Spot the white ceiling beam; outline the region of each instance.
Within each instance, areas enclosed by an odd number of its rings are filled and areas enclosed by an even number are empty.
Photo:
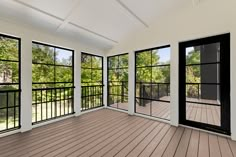
[[[58,31],[64,28],[71,20],[75,13],[78,9],[79,8],[80,0],[75,0],[73,3],[72,7],[64,20],[63,23],[62,23],[58,26],[57,31]]]
[[[116,41],[103,35],[97,33],[84,27],[74,23],[70,22],[68,23],[71,24],[73,26],[88,32],[92,34],[96,35],[110,41],[114,43],[118,43],[118,41]]]
[[[148,28],[149,27],[148,24],[147,24],[136,14],[126,5],[120,0],[116,0],[116,3],[117,1],[119,5],[125,9],[128,13],[132,15],[132,17],[133,17],[142,24],[146,27]]]
[[[118,43],[118,42],[112,39],[100,34],[93,31],[84,27],[78,25],[70,22],[69,21],[72,15],[73,15],[74,9],[71,10],[71,14],[68,14],[68,18],[64,19],[57,16],[49,13],[33,6],[29,4],[23,2],[19,0],[12,0],[15,1],[17,3],[32,9],[46,15],[58,20],[62,22],[62,24],[65,23],[64,25],[68,24],[67,23],[76,27],[79,29],[80,29],[89,33],[95,35],[99,37],[107,40],[114,43]]]
[[[15,1],[17,3],[18,3],[25,6],[29,8],[37,11],[41,13],[56,19],[60,21],[63,21],[63,18],[61,18],[47,12],[33,6],[19,0],[12,0]]]

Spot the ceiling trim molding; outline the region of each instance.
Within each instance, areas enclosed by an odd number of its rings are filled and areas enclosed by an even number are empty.
[[[66,23],[63,25],[70,24],[74,26],[79,29],[83,30],[89,33],[97,36],[101,38],[105,39],[109,41],[117,44],[119,42],[112,39],[100,34],[93,31],[84,27],[83,27],[71,22],[69,22],[70,16],[71,16],[73,15],[69,13],[68,16],[68,18],[64,19],[54,15],[42,10],[31,5],[26,3],[19,0],[12,0],[15,2],[22,5],[30,8],[41,13],[51,17],[58,20],[62,22],[63,23],[61,24]],[[73,13],[73,9],[72,8],[71,13]],[[61,26],[60,24],[59,28]]]
[[[96,35],[110,41],[117,44],[119,42],[117,41],[116,41],[103,35],[97,33],[84,27],[74,23],[70,22],[68,23],[71,24],[73,26],[88,32],[92,34]]]
[[[136,14],[126,5],[120,0],[116,0],[116,2],[128,12],[138,21],[146,27],[148,28],[149,27],[148,24],[147,24]]]
[[[63,18],[61,18],[52,14],[49,13],[40,9],[28,4],[23,2],[19,0],[12,0],[15,1],[15,2],[30,8],[44,14],[56,19],[60,21],[63,21]]]
[[[57,31],[61,30],[62,29],[70,22],[72,18],[75,13],[75,10],[76,12],[78,8],[80,3],[80,0],[75,0],[75,3],[74,1],[73,6],[70,10],[66,17],[63,21],[61,25],[58,26]]]

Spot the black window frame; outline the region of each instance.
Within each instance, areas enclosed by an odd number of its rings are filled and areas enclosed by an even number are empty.
[[[143,115],[152,117],[157,118],[164,120],[170,121],[170,119],[163,118],[161,117],[153,116],[152,113],[152,105],[150,105],[150,114],[141,113],[137,112],[136,107],[137,103],[136,102],[137,99],[142,100],[151,101],[149,102],[155,101],[159,102],[168,103],[170,104],[171,101],[162,100],[146,98],[137,97],[137,91],[136,93],[137,87],[137,83],[143,83],[154,84],[158,85],[158,91],[159,89],[159,85],[166,85],[168,91],[166,92],[171,94],[170,87],[170,82],[166,83],[153,83],[152,80],[152,75],[151,78],[151,82],[137,82],[137,69],[140,68],[147,68],[164,67],[168,66],[169,68],[171,67],[170,63],[168,64],[161,64],[153,65],[152,62],[152,51],[155,50],[167,48],[171,48],[171,45],[163,45],[165,46],[160,46],[146,49],[135,51],[135,88],[134,107],[134,111],[135,113]],[[145,52],[149,52],[147,51],[151,51],[151,65],[149,66],[141,66],[137,67],[136,65],[137,61],[137,55],[140,53]],[[151,94],[152,92],[152,87],[151,89]]]
[[[116,106],[118,107],[114,107],[110,106],[110,104],[109,100],[110,96],[125,97],[129,102],[128,97],[128,95],[125,96],[125,95],[121,93],[122,94],[110,94],[110,82],[114,82],[119,84],[117,85],[115,85],[119,87],[120,86],[122,87],[123,85],[123,83],[127,83],[127,87],[129,81],[110,81],[109,78],[109,71],[115,70],[118,69],[118,70],[121,69],[125,69],[129,70],[129,53],[124,53],[122,54],[121,54],[110,56],[107,57],[107,106],[113,108],[119,109],[121,110],[128,111],[128,107],[127,106],[127,110],[122,108],[119,108],[118,102],[113,102],[118,105]],[[120,67],[120,65],[118,64],[118,67],[116,68],[110,68],[109,63],[109,59],[117,57],[118,59],[118,63],[119,63],[119,60],[120,56],[124,56],[127,55],[128,57],[128,66],[126,67]],[[120,83],[122,84],[120,85],[119,83]],[[129,71],[128,74],[129,76]],[[127,91],[129,90],[128,88]],[[122,99],[123,101],[123,98]]]
[[[33,125],[56,119],[67,116],[72,115],[75,113],[74,108],[74,87],[75,89],[74,82],[74,50],[58,46],[36,41],[32,41],[32,47],[34,43],[35,44],[50,47],[54,49],[54,62],[53,64],[47,63],[38,63],[33,61],[33,56],[32,58],[32,65],[38,65],[53,66],[54,74],[54,81],[52,82],[33,82],[33,79],[32,82],[32,97],[36,96],[36,104],[35,102],[34,104],[32,100],[32,105],[36,105],[36,110],[35,112],[37,112],[37,105],[41,103],[41,120],[37,120],[37,113],[36,113],[35,118],[35,122],[33,122],[33,116],[32,119],[32,125]],[[72,55],[72,65],[68,65],[56,64],[56,56],[55,49],[59,49],[69,51],[71,51]],[[70,82],[57,82],[56,79],[56,67],[64,67],[71,68],[72,74],[72,81]],[[50,93],[52,99],[52,95],[55,94],[53,97],[57,97],[55,98],[57,99],[49,101],[47,100],[44,102],[42,99],[42,92],[44,91],[46,92],[46,99],[48,98],[47,93]],[[33,88],[33,85],[38,85],[42,84],[53,85],[55,86],[52,88]],[[54,110],[54,117],[52,111],[53,110],[52,103],[56,101],[56,106],[57,106],[57,102],[59,102],[60,108],[60,114],[58,117],[57,112],[57,107],[55,107]],[[47,103],[46,104],[46,119],[42,119],[42,103]],[[62,114],[62,109],[61,102],[64,101],[64,105],[66,102],[68,103],[67,114],[65,114],[65,104],[63,109],[64,114]],[[48,103],[51,103],[51,117],[49,119],[48,116]],[[71,84],[71,87],[70,85],[65,87],[54,87],[58,84]],[[38,104],[38,102],[37,97],[37,91],[41,91],[41,101],[40,99]],[[57,91],[58,91],[60,92],[60,97],[58,101]],[[66,89],[70,94],[72,96],[67,95],[67,99],[66,96]],[[62,90],[63,92],[64,90],[64,96],[61,95]],[[71,104],[69,107],[69,100]],[[35,91],[36,95],[33,93]],[[32,109],[32,113],[33,115],[33,111]],[[69,109],[70,107],[70,111],[69,111]],[[33,51],[32,54],[33,55]]]
[[[18,89],[16,90],[10,90],[0,91],[0,93],[6,93],[7,97],[7,107],[3,108],[0,109],[0,111],[6,109],[7,114],[6,117],[6,129],[2,130],[0,130],[0,134],[19,129],[21,128],[21,90],[22,92],[21,87],[21,38],[9,35],[4,34],[0,34],[0,37],[7,38],[15,40],[19,41],[18,42],[18,61],[2,59],[0,59],[0,61],[9,62],[13,62],[18,63],[18,83],[0,83],[0,85],[18,85]],[[14,94],[14,107],[13,105],[14,111],[14,127],[10,128],[9,129],[8,120],[9,116],[8,113],[8,109],[13,107],[9,107],[8,104],[8,94],[11,92],[15,93]],[[18,126],[16,126],[16,108],[18,108]],[[16,93],[18,93],[18,103],[17,107],[15,104],[16,100]]]
[[[208,37],[191,40],[179,43],[179,87],[185,87],[183,88],[179,88],[179,120],[180,124],[186,125],[194,127],[228,135],[230,135],[231,126],[230,121],[231,121],[230,116],[231,115],[230,108],[230,70],[231,66],[230,65],[230,33],[226,33],[226,34],[217,35]],[[185,77],[186,73],[185,69],[186,67],[186,58],[185,49],[187,47],[191,47],[215,43],[219,43],[220,41],[221,47],[220,46],[221,51],[220,54],[225,53],[223,54],[225,55],[220,55],[220,64],[221,62],[220,71],[220,83],[213,83],[213,85],[221,85],[222,91],[220,92],[221,102],[221,126],[211,125],[212,124],[201,123],[189,120],[186,119],[186,93],[185,95],[186,89],[185,85],[186,83]],[[205,105],[209,104],[210,103],[198,103]],[[216,62],[212,64],[218,64],[218,62]],[[203,65],[206,63],[202,63]]]
[[[81,52],[81,90],[81,112],[82,112],[94,109],[99,108],[104,106],[104,99],[103,101],[104,95],[104,57],[99,55],[83,52]],[[87,69],[91,70],[91,80],[92,78],[92,70],[100,70],[102,74],[102,78],[101,81],[93,82],[83,82],[82,79],[82,71],[83,69]],[[82,66],[83,55],[86,55],[91,57],[91,60],[93,57],[97,57],[101,59],[101,68],[93,68],[92,65],[92,59],[90,68]],[[93,104],[92,106],[88,105],[87,106],[87,102],[91,101],[92,97],[94,97],[92,102],[96,102],[96,97],[100,97],[99,100],[99,104]],[[101,83],[98,85],[96,83]],[[87,84],[88,85],[83,85],[83,84]],[[86,93],[88,92],[89,94]],[[88,101],[86,100],[89,99]]]

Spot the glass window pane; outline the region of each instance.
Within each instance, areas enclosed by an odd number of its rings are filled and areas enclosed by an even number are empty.
[[[82,54],[81,57],[81,67],[86,68],[91,68],[92,64],[92,57],[90,55]]]
[[[186,66],[186,82],[189,83],[219,83],[220,81],[220,65],[218,64],[204,64],[202,65]]]
[[[72,82],[73,80],[73,69],[70,67],[64,67],[58,66],[55,68],[56,72],[56,82]]]
[[[159,100],[170,101],[170,96],[169,98],[170,94],[170,85],[168,84],[163,84],[153,83],[152,86],[152,99]]]
[[[119,69],[119,81],[128,81],[128,69]]]
[[[153,50],[152,53],[152,65],[163,65],[170,64],[170,47],[166,47],[168,48],[164,48]]]
[[[151,76],[152,68],[148,67],[144,68],[137,68],[136,75],[136,82],[151,82],[152,78]]]
[[[115,57],[109,57],[108,59],[108,63],[109,69],[119,68],[118,67],[118,56],[113,56]]]
[[[92,81],[95,82],[102,82],[102,78],[103,80],[102,75],[102,70],[92,70]]]
[[[19,81],[19,64],[18,62],[14,62],[0,61],[0,83],[18,83]]]
[[[0,37],[0,59],[3,60],[9,60],[18,61],[19,59],[19,49],[18,44],[19,44],[18,40],[5,37],[1,36]]]
[[[152,82],[159,83],[169,83],[170,81],[170,66],[163,66],[159,67],[153,67],[152,70]]]
[[[33,64],[32,67],[32,81],[35,82],[45,82],[43,83],[50,82],[54,82],[54,66],[43,65],[37,64]]]
[[[93,56],[92,59],[92,68],[97,68],[101,69],[102,67],[102,58],[101,57],[97,57]]]
[[[71,66],[72,64],[72,51],[70,51],[62,49],[57,48],[55,49],[56,55],[56,64],[61,65],[67,65]]]
[[[81,69],[81,78],[82,82],[91,82],[92,81],[91,77],[92,79],[92,70],[90,69]]]
[[[187,47],[185,51],[186,51],[186,64],[193,64],[208,63],[212,63],[219,62],[220,60],[220,43],[211,43],[213,44],[200,45],[202,46]]]
[[[47,46],[33,43],[32,46],[32,57],[33,63],[41,63],[50,64],[54,64],[54,48],[52,47]]]
[[[136,67],[151,66],[152,65],[151,62],[152,62],[151,57],[152,54],[151,51],[147,51],[145,52],[141,52],[136,54]]]
[[[119,74],[117,69],[113,69],[115,70],[109,70],[109,81],[118,81],[119,79]]]
[[[128,59],[128,54],[124,55],[120,55],[119,58],[119,66],[118,64],[119,68],[124,68],[128,67],[128,61],[129,57]]]

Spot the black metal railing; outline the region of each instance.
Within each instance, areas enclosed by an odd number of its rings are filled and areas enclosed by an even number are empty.
[[[48,120],[53,119],[64,116],[69,115],[74,113],[74,87],[57,87],[55,88],[41,88],[33,89],[32,92],[32,97],[33,101],[32,106],[32,123],[34,124]]]
[[[108,84],[108,106],[117,108],[121,109],[128,110],[128,106],[119,107],[119,103],[127,103],[128,101],[128,81],[109,81]]]
[[[20,128],[20,90],[9,90],[1,91],[0,89],[0,131],[3,132],[9,130]]]
[[[82,90],[81,97],[81,111],[84,111],[100,107],[104,106],[103,101],[103,85],[90,85],[88,86],[81,86],[81,92]]]
[[[157,101],[170,102],[169,98],[170,94],[170,83],[161,83],[143,82],[136,82],[136,104],[137,102],[140,106],[144,106],[151,101]],[[137,101],[137,99],[140,99],[140,101]]]
[[[190,103],[194,103],[198,104],[207,105],[220,106],[220,104],[218,100],[217,101],[217,96],[213,96],[216,98],[208,98],[207,95],[201,92],[203,86],[219,86],[221,84],[219,83],[186,83],[186,102]],[[217,87],[214,89],[217,90],[218,90]]]

